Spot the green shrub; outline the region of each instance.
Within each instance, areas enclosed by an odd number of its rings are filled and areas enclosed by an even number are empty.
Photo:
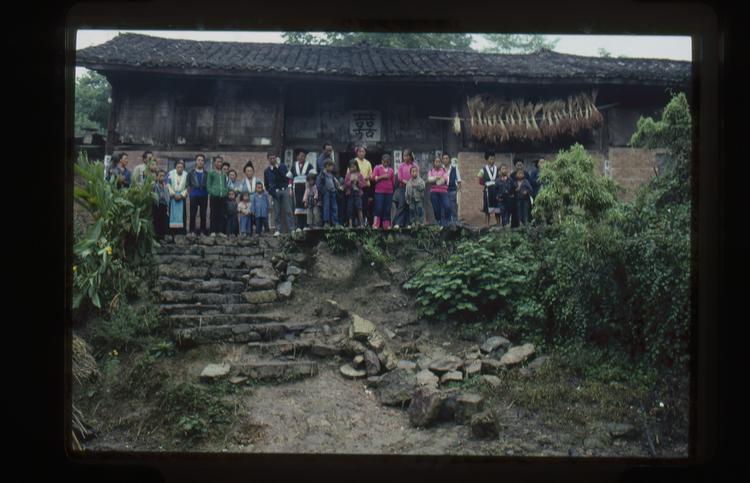
[[[356,250],[358,238],[357,233],[351,230],[333,230],[325,232],[325,239],[332,253],[339,254],[350,253]]]
[[[120,352],[129,352],[140,349],[146,348],[151,341],[150,337],[159,333],[161,328],[157,305],[147,304],[136,305],[124,303],[118,305],[111,314],[99,319],[92,320],[88,326],[88,332],[87,336],[96,354],[100,355],[113,350]]]
[[[104,165],[100,162],[90,162],[83,151],[74,167],[79,180],[74,189],[74,200],[92,216],[93,222],[82,238],[77,238],[74,245],[73,286],[73,308],[77,309],[85,299],[98,309],[102,309],[102,297],[108,304],[123,291],[127,280],[123,280],[126,265],[135,266],[151,257],[152,248],[157,245],[154,235],[152,216],[152,207],[155,195],[152,191],[150,177],[142,186],[136,185],[128,189],[117,189],[114,180],[108,181],[104,180]]]

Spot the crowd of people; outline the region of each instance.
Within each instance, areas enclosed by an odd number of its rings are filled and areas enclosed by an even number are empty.
[[[316,163],[310,162],[302,149],[289,168],[272,152],[267,153],[268,165],[261,180],[256,176],[252,161],[246,161],[242,179],[219,154],[212,159],[213,169],[206,169],[204,154],[196,154],[194,168],[188,172],[182,159],[168,172],[158,168],[152,152],[143,152],[142,163],[129,171],[127,153],[121,153],[106,170],[108,179],[114,178],[118,187],[127,188],[133,183],[142,184],[153,179],[153,190],[156,195],[153,211],[155,231],[158,239],[170,234],[184,234],[188,231],[198,234],[223,234],[249,236],[269,233],[269,212],[274,212],[274,236],[280,235],[283,220],[287,231],[340,226],[383,229],[425,225],[424,198],[428,188],[435,221],[440,227],[458,223],[457,198],[462,182],[456,159],[445,153],[435,157],[425,181],[420,175],[420,169],[411,150],[404,148],[400,165],[394,169],[390,155],[385,153],[374,168],[366,156],[366,147],[358,146],[342,177],[333,160],[333,146],[326,142]],[[495,152],[486,152],[484,168],[476,175],[483,188],[483,210],[489,220],[493,214],[498,225],[515,227],[530,221],[532,203],[541,187],[538,175],[543,159],[535,161],[537,169],[530,174],[525,171],[523,162],[518,161],[510,174],[506,165],[495,166]]]

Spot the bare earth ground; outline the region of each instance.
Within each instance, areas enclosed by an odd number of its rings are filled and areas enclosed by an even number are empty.
[[[293,382],[247,386],[225,397],[234,404],[236,417],[224,437],[199,444],[189,451],[210,452],[384,454],[444,454],[552,456],[616,456],[649,457],[648,446],[643,438],[634,441],[622,440],[594,448],[584,444],[586,433],[582,428],[562,428],[548,425],[537,415],[525,410],[501,395],[495,404],[501,425],[500,438],[491,441],[472,438],[469,426],[452,423],[440,423],[426,429],[410,427],[406,410],[380,405],[362,380],[346,380],[337,369],[346,359],[330,358],[321,361],[319,375]],[[396,332],[396,340],[411,341],[422,354],[457,353],[476,342],[462,340],[456,336],[456,323],[427,324],[419,321],[413,306],[414,302],[394,284],[384,287],[372,287],[388,280],[375,271],[363,266],[355,283],[333,287],[306,275],[295,283],[293,299],[282,307],[273,307],[273,311],[294,314],[312,314],[314,309],[327,299],[334,299],[344,308],[385,326]],[[180,451],[163,429],[144,423],[148,411],[158,409],[125,401],[113,401],[106,398],[102,401],[83,401],[84,410],[98,422],[100,435],[84,444],[86,450],[102,450]],[[159,362],[174,380],[196,381],[206,363],[230,360],[242,349],[226,345],[190,349]],[[687,457],[687,444],[679,443],[660,447],[659,457]]]

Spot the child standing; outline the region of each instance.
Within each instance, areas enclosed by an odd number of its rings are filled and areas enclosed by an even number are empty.
[[[256,183],[256,191],[253,196],[252,200],[251,209],[256,221],[256,235],[261,236],[266,225],[270,204],[268,193],[265,191],[262,183]]]
[[[168,208],[170,200],[169,192],[165,184],[166,171],[160,169],[157,174],[157,178],[153,186],[153,191],[157,194],[157,199],[153,207],[153,220],[156,238],[159,239],[163,239],[168,230]]]
[[[228,192],[227,205],[226,209],[227,215],[227,229],[226,233],[229,235],[238,235],[238,208],[236,198],[236,192],[231,189]]]
[[[383,154],[380,165],[376,166],[373,171],[371,178],[375,186],[374,191],[375,203],[373,215],[373,228],[378,229],[381,222],[384,230],[390,230],[391,207],[393,198],[394,180],[394,169],[390,166],[391,159],[389,154]]]
[[[344,181],[344,192],[347,202],[347,217],[350,222],[350,226],[357,227],[362,225],[362,195],[366,186],[365,180],[359,171],[357,161],[351,160],[349,169],[346,174]]]
[[[409,181],[407,181],[405,189],[405,198],[409,211],[409,219],[417,226],[424,224],[424,216],[423,203],[425,188],[425,182],[419,177],[418,168],[416,165],[411,167]]]
[[[503,227],[507,226],[509,222],[513,203],[512,182],[508,174],[506,164],[501,164],[500,169],[500,175],[496,184],[497,205],[501,222]]]
[[[322,212],[323,216],[324,227],[330,227],[333,225],[338,225],[338,208],[336,198],[337,191],[343,191],[343,187],[340,185],[338,180],[333,173],[333,162],[329,159],[324,162],[324,170],[317,178],[317,186],[320,197],[322,192],[323,206]]]
[[[252,214],[249,199],[249,194],[246,192],[241,192],[241,201],[237,204],[237,208],[239,215],[239,234],[248,236],[252,235]]]
[[[528,179],[525,178],[525,173],[523,168],[519,168],[516,172],[514,187],[516,197],[516,201],[519,225],[524,224],[528,222],[531,205],[530,199],[533,189]]]
[[[307,178],[306,187],[303,198],[303,203],[307,213],[307,225],[305,229],[312,227],[321,227],[321,213],[322,201],[319,196],[316,184],[316,173],[308,173]]]
[[[428,172],[428,182],[432,185],[430,190],[433,209],[436,222],[443,227],[447,222],[446,218],[448,201],[448,187],[449,177],[439,157],[435,157],[433,164],[433,168]]]

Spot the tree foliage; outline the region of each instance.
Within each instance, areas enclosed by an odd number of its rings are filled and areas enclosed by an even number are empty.
[[[427,49],[465,50],[471,50],[472,39],[469,34],[419,33],[391,33],[369,32],[328,32],[320,34],[316,34],[309,32],[284,32],[282,36],[286,43],[293,44],[319,45],[350,46],[362,42],[366,42],[372,46],[396,48]]]
[[[535,52],[541,49],[546,49],[553,50],[560,39],[547,39],[545,36],[537,34],[486,34],[482,36],[489,42],[490,46],[484,49],[485,52],[520,54]]]
[[[111,86],[105,77],[94,71],[87,71],[84,75],[76,79],[75,92],[75,100],[74,127],[76,136],[81,136],[86,128],[97,129],[100,133],[105,134],[108,122],[110,107]]]

